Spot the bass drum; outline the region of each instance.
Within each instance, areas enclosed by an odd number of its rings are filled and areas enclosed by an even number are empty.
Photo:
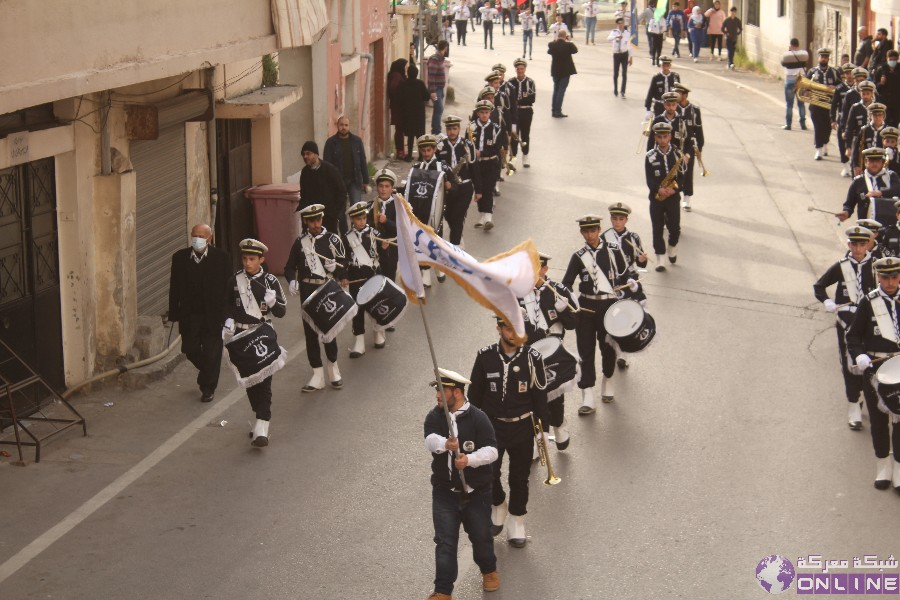
[[[547,401],[553,400],[572,390],[577,383],[580,373],[579,363],[576,357],[569,352],[563,345],[561,339],[555,336],[550,336],[532,343],[531,347],[541,354],[545,366]]]
[[[327,343],[334,340],[347,323],[356,315],[358,308],[353,298],[333,279],[329,279],[326,283],[322,285],[302,303],[302,317],[318,335],[320,342]]]
[[[656,327],[654,319],[636,300],[624,299],[616,302],[609,308],[604,317],[604,326],[608,335],[616,341],[623,353],[634,353],[644,350],[656,337]]]
[[[875,374],[875,379],[876,387],[879,397],[878,407],[884,412],[890,415],[896,424],[900,419],[900,356],[895,356],[885,361],[877,370]]]
[[[375,275],[358,290],[356,303],[364,310],[382,327],[387,328],[392,326],[398,322],[405,312],[408,305],[408,300],[405,294],[397,284],[382,275]]]
[[[285,366],[287,357],[285,349],[279,346],[274,328],[266,322],[243,331],[229,339],[225,344],[229,363],[236,377],[238,385],[243,388],[251,387],[260,383]]]

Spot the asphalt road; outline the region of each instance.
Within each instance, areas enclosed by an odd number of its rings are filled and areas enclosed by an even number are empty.
[[[562,485],[542,486],[543,470],[533,469],[526,549],[512,549],[501,534],[496,543],[502,586],[490,599],[758,598],[763,594],[753,575],[758,560],[770,554],[840,558],[897,552],[899,497],[873,489],[874,463],[868,430],[848,431],[832,321],[812,298],[811,283],[841,252],[839,229],[825,214],[807,212],[807,205],[838,209],[850,181],[839,178],[835,158],[813,163],[812,132],[782,132],[783,100],[780,82],[681,59],[675,65],[704,114],[708,178],[698,180],[693,213],[684,214],[678,264],[643,276],[660,336],[617,380],[616,402],[579,419],[575,395],[566,402],[573,438],[568,451],[551,455]],[[167,381],[138,393],[99,392],[78,400],[92,420],[91,437],[54,441],[40,465],[0,468],[4,501],[0,519],[0,598],[304,598],[425,598],[432,589],[433,558],[428,455],[422,444],[422,421],[433,402],[429,358],[418,313],[410,311],[383,349],[349,361],[350,331],[340,337],[345,389],[300,395],[310,371],[304,355],[297,299],[278,328],[293,359],[275,378],[271,446],[260,452],[248,446],[249,407],[227,372],[213,406],[197,403],[191,368],[184,364]],[[474,256],[490,257],[529,237],[553,257],[551,277],[561,278],[568,257],[582,242],[574,219],[622,200],[635,210],[629,225],[651,244],[642,156],[636,153],[646,87],[653,70],[641,49],[630,72],[628,100],[611,95],[611,56],[605,44],[581,48],[564,106],[568,119],[551,119],[548,38],[539,37],[529,70],[539,86],[530,162],[504,184],[491,233],[467,229],[465,246]],[[441,365],[467,373],[479,348],[496,340],[492,318],[448,281],[429,291],[428,314]],[[495,29],[494,52],[481,50],[480,31],[470,34],[468,47],[451,46],[452,80],[459,103],[445,112],[468,115],[482,77],[496,61],[511,66],[522,42]],[[467,544],[461,548],[461,575],[454,598],[468,600],[484,596]]]

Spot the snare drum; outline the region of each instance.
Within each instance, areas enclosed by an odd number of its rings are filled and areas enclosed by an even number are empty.
[[[544,362],[547,384],[545,389],[548,401],[553,400],[572,390],[576,384],[580,374],[579,361],[563,345],[561,339],[555,336],[549,336],[531,344],[531,347],[541,354]]]
[[[320,342],[327,343],[332,341],[356,314],[358,309],[354,300],[335,280],[330,279],[322,285],[302,303],[302,318],[318,335]]]
[[[900,356],[895,356],[885,361],[877,370],[875,374],[875,384],[879,397],[879,401],[878,405],[881,410],[894,418],[895,422],[900,419]]]
[[[236,377],[238,385],[244,388],[248,388],[260,383],[285,366],[287,354],[284,348],[279,346],[274,328],[268,323],[261,323],[234,336],[225,344],[228,354],[229,363]]]
[[[624,299],[616,302],[609,308],[604,317],[604,326],[608,335],[616,341],[622,352],[629,353],[636,353],[646,348],[654,340],[656,333],[655,321],[636,300]]]
[[[375,275],[370,279],[359,289],[356,300],[357,304],[369,314],[379,326],[386,328],[394,325],[403,316],[408,304],[408,300],[404,292],[396,283],[381,275]]]

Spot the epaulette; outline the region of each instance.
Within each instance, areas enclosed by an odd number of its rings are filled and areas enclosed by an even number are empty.
[[[243,269],[238,269],[234,274],[235,276],[240,275],[243,271]]]
[[[478,353],[479,355],[490,351],[494,348],[494,345],[490,345],[484,347],[480,349]]]
[[[645,157],[649,158],[653,154],[656,152],[656,149],[654,148],[646,152]]]
[[[587,251],[585,247],[580,247],[575,253],[576,256],[580,257]]]
[[[542,355],[536,350],[531,346],[529,346],[528,349],[529,353],[533,358],[540,359],[542,358]]]
[[[867,294],[867,298],[872,299],[873,299],[877,298],[879,294],[879,290],[876,288],[877,289],[873,290]]]
[[[863,177],[863,174],[861,174],[853,177],[853,179],[854,181]]]

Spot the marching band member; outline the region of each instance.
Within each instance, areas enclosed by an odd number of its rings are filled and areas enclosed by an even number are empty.
[[[870,428],[876,460],[876,475],[874,485],[879,490],[889,489],[893,480],[894,488],[900,491],[900,463],[896,459],[900,454],[900,427],[894,427],[891,434],[890,417],[878,407],[879,399],[873,379],[877,367],[873,363],[873,358],[883,358],[897,352],[900,347],[900,328],[898,324],[898,307],[900,296],[900,258],[886,257],[875,262],[874,266],[878,279],[878,287],[862,298],[846,336],[847,347],[858,370],[863,372],[864,382],[863,391],[870,420]],[[895,459],[891,459],[890,452],[893,447]]]
[[[581,375],[578,386],[583,392],[582,405],[578,410],[579,416],[595,413],[593,393],[596,377],[594,361],[596,349],[599,344],[601,353],[602,375],[600,394],[604,403],[612,402],[614,398],[612,378],[616,368],[616,353],[606,334],[604,317],[609,307],[619,299],[614,288],[620,285],[627,286],[630,292],[637,294],[641,292],[641,285],[630,277],[627,265],[621,254],[601,237],[601,216],[587,215],[577,219],[585,244],[573,254],[562,281],[563,285],[574,291],[574,284],[578,281],[579,303],[580,307],[575,328],[577,345],[581,362]]]
[[[398,181],[397,175],[386,167],[376,173],[375,180],[377,200],[373,204],[373,220],[384,239],[396,238],[396,206],[394,202],[394,191]],[[391,281],[395,281],[398,259],[398,253],[396,245],[392,245],[387,241],[382,241],[379,253],[379,260],[382,274]]]
[[[468,397],[470,403],[484,411],[490,419],[496,435],[498,458],[493,464],[492,533],[496,536],[502,531],[508,513],[510,520],[507,537],[511,546],[522,549],[526,543],[525,519],[529,492],[528,488],[535,434],[531,420],[547,422],[545,367],[541,355],[528,345],[518,345],[513,327],[498,317],[497,330],[500,336],[499,341],[480,350],[473,365]],[[509,456],[509,501],[501,483],[501,472],[504,454]]]
[[[863,151],[866,169],[861,175],[855,177],[849,188],[842,212],[837,215],[841,221],[847,220],[856,208],[859,218],[871,218],[875,216],[874,198],[895,197],[900,193],[900,179],[896,173],[884,169],[885,150],[881,148],[870,148]]]
[[[641,239],[638,234],[627,229],[627,223],[632,210],[629,206],[621,202],[617,202],[609,205],[611,227],[604,231],[601,235],[602,239],[619,253],[627,267],[630,277],[638,280],[637,268],[646,268],[649,259],[643,248]],[[645,298],[641,298],[642,303],[645,303]]]
[[[850,106],[844,130],[847,157],[851,157],[856,136],[869,119],[868,107],[874,103],[874,94],[875,86],[869,81],[864,81],[857,84],[861,97],[860,101]],[[850,166],[854,176],[860,174],[861,170],[858,164],[851,161]]]
[[[873,219],[858,219],[855,224],[859,227],[867,228],[872,234],[866,249],[870,254],[873,262],[888,255],[883,254],[883,249],[881,245],[883,227],[881,223]]]
[[[690,89],[680,83],[676,83],[675,87],[680,95],[680,105],[681,115],[685,128],[685,138],[680,150],[691,152],[690,158],[687,162],[687,169],[685,173],[682,191],[683,195],[682,206],[687,213],[691,211],[691,199],[694,193],[694,169],[696,158],[702,151],[705,141],[700,109],[689,101]]]
[[[855,226],[846,229],[848,252],[825,272],[813,286],[814,293],[817,300],[823,303],[827,312],[836,313],[836,328],[841,367],[845,385],[846,398],[849,404],[848,411],[848,422],[850,429],[856,431],[862,428],[862,406],[860,398],[864,383],[862,376],[851,371],[852,359],[847,350],[846,334],[859,304],[863,298],[875,288],[875,280],[872,257],[867,248],[874,233],[865,227]],[[836,284],[834,299],[829,298],[826,288]]]
[[[525,312],[525,321],[527,336],[530,343],[551,336],[563,339],[566,330],[571,330],[575,328],[578,304],[571,292],[566,286],[550,280],[547,276],[550,256],[539,252],[541,267],[535,288],[519,301]],[[547,402],[550,422],[544,423],[544,429],[548,431],[553,426],[557,450],[566,450],[571,439],[565,418],[564,394]]]
[[[671,144],[678,150],[684,150],[684,146],[687,142],[687,130],[680,106],[681,96],[678,92],[665,92],[662,97],[663,112],[656,116],[651,123],[651,132],[656,124],[661,123],[665,123],[671,126],[672,132]],[[647,152],[653,149],[655,142],[654,137],[648,136],[647,145]]]
[[[898,223],[886,227],[881,230],[879,248],[881,253],[884,257],[893,256],[900,256],[900,200],[893,203],[898,219]]]
[[[284,271],[291,295],[300,295],[302,303],[330,278],[339,280],[346,279],[345,270],[345,252],[343,244],[339,236],[326,230],[321,223],[325,207],[320,204],[311,204],[300,211],[304,231],[295,241],[291,249]],[[325,381],[318,337],[316,333],[304,319],[303,325],[308,361],[313,370],[313,375],[307,385],[302,388],[300,392],[307,393],[324,389]],[[341,388],[343,384],[337,361],[338,353],[337,342],[333,340],[324,344],[327,363],[328,381],[333,388]]]
[[[844,177],[850,177],[849,159],[846,154],[846,142],[843,129],[844,121],[844,116],[841,112],[843,106],[843,102],[850,90],[854,88],[856,82],[853,76],[853,72],[856,66],[851,63],[844,63],[840,68],[843,79],[836,85],[832,99],[830,115],[833,130],[836,128],[836,133],[841,161],[844,165],[841,175]]]
[[[677,72],[671,71],[671,58],[667,56],[663,56],[659,58],[660,66],[660,71],[652,77],[645,100],[645,105],[646,113],[645,120],[651,120],[663,111],[662,97],[664,93],[673,91],[676,83],[680,82],[680,76]]]
[[[896,127],[888,126],[881,131],[882,143],[883,141],[886,157],[886,169],[894,172],[900,174],[900,152],[898,152],[898,137],[900,137],[900,130]]]
[[[872,102],[868,107],[868,114],[869,120],[856,134],[849,149],[850,153],[850,163],[853,167],[855,176],[862,173],[862,156],[861,151],[867,148],[876,147],[883,147],[882,132],[885,127],[885,113],[886,109],[885,105],[877,102]]]
[[[827,147],[831,133],[831,123],[830,108],[825,108],[810,104],[809,111],[814,126],[816,151],[815,160],[821,160],[822,156],[828,156]],[[817,66],[810,69],[807,74],[807,78],[813,82],[834,88],[841,80],[840,73],[828,64],[831,56],[831,50],[821,47],[818,51],[819,62]]]
[[[481,196],[478,202],[478,209],[481,216],[475,227],[490,231],[494,226],[492,219],[495,186],[499,172],[499,152],[507,136],[501,126],[490,119],[491,112],[494,108],[493,104],[483,99],[477,103],[475,108],[477,119],[470,124],[476,151],[478,177],[474,193]]]
[[[379,255],[379,242],[375,239],[381,237],[380,232],[367,224],[368,207],[366,201],[359,201],[346,211],[352,225],[345,236],[347,253],[347,261],[346,278],[341,280],[341,286],[349,289],[350,294],[355,300],[363,285],[376,274],[380,274]],[[365,354],[365,310],[358,310],[352,321],[352,332],[355,337],[353,349],[349,353],[349,358],[357,358]],[[379,349],[385,348],[385,338],[384,331],[376,322],[373,326],[374,332],[374,348]]]
[[[852,139],[847,138],[846,130],[851,107],[862,99],[858,87],[860,83],[867,81],[869,72],[863,67],[854,67],[850,72],[849,84],[851,88],[843,93],[840,103],[840,108],[837,112],[837,123],[836,127],[838,136],[840,136],[842,141],[839,145],[842,155],[842,161],[845,165],[841,175],[847,177],[852,177],[853,173],[847,153],[848,145],[852,143]],[[835,128],[834,102],[832,108],[832,127]],[[839,86],[835,93],[835,100],[839,94]]]
[[[669,262],[674,264],[677,259],[677,246],[680,235],[680,211],[679,206],[680,188],[686,166],[683,162],[691,157],[684,155],[670,144],[672,129],[670,123],[658,123],[652,127],[656,146],[645,155],[645,173],[649,194],[654,251],[657,259],[656,271],[666,271],[663,262],[664,255],[668,253]],[[664,229],[668,229],[668,251],[663,233]],[[677,183],[678,187],[672,186]]]
[[[463,231],[466,215],[473,198],[480,199],[480,194],[475,194],[476,184],[479,173],[475,166],[476,155],[474,142],[460,135],[461,117],[450,115],[444,119],[446,135],[438,142],[436,156],[442,162],[448,165],[458,181],[445,194],[444,216],[449,227],[449,242],[458,246],[462,241]]]
[[[500,155],[501,159],[497,166],[498,172],[497,184],[495,182],[495,196],[500,196],[499,182],[504,182],[503,171],[503,163],[507,158],[511,161],[510,146],[511,137],[518,134],[518,118],[517,105],[510,96],[510,92],[504,78],[506,69],[503,64],[495,64],[491,73],[485,79],[489,87],[493,88],[495,92],[493,103],[497,107],[500,118],[499,122],[506,135],[500,149]]]
[[[226,307],[226,319],[223,329],[223,339],[228,335],[232,335],[238,330],[244,330],[263,322],[271,322],[272,315],[281,319],[286,313],[286,300],[280,283],[277,277],[263,270],[262,266],[268,249],[266,245],[254,239],[247,238],[239,243],[242,259],[243,269],[237,272],[230,280],[228,289],[232,290],[232,300]],[[271,417],[272,375],[257,384],[246,388],[248,399],[256,417],[251,437],[251,445],[255,447],[265,447],[269,444],[268,433]]]
[[[536,99],[536,89],[534,80],[526,76],[527,62],[522,59],[518,59],[514,61],[516,76],[508,80],[507,86],[517,106],[518,132],[513,138],[511,144],[511,155],[514,159],[518,153],[520,137],[522,143],[523,167],[529,168],[528,158],[531,142],[530,134],[533,117],[533,105]]]
[[[448,164],[439,159],[436,155],[436,149],[438,141],[436,136],[428,134],[419,137],[417,141],[417,145],[421,161],[413,163],[412,168],[416,168],[424,170],[443,171],[445,175],[444,180],[444,187],[445,193],[452,188],[452,183],[455,178]],[[431,287],[432,283],[431,278],[431,268],[423,265],[420,269],[422,273],[423,283],[424,287]],[[437,280],[442,283],[446,277],[442,272],[438,271]]]
[[[424,425],[425,445],[432,455],[432,510],[433,514],[436,570],[433,592],[428,600],[450,600],[458,572],[457,557],[460,525],[462,524],[471,542],[473,557],[482,574],[483,589],[490,592],[499,589],[500,584],[491,532],[493,464],[498,458],[498,443],[489,417],[465,398],[465,386],[471,382],[457,372],[439,368],[443,396],[435,380],[431,385],[436,391],[437,404],[426,416]],[[444,404],[450,412],[454,429],[451,433],[443,409]],[[460,470],[462,470],[467,489],[463,491]],[[452,458],[452,452],[458,452],[457,458]]]

